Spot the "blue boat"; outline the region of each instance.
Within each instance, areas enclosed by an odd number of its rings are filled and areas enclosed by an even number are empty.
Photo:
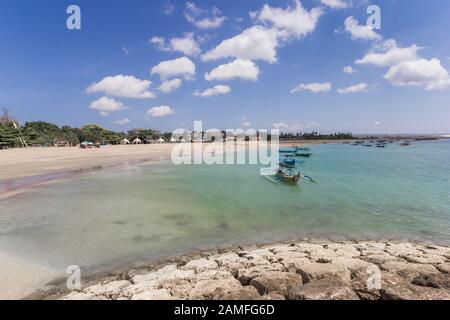
[[[288,148],[284,149],[280,149],[279,152],[282,153],[296,153],[297,151],[297,149],[291,148]]]

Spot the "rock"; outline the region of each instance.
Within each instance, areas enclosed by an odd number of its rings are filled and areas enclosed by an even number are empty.
[[[361,260],[362,259],[369,262],[374,264],[379,265],[383,264],[389,261],[397,261],[406,262],[404,259],[396,257],[384,252],[377,254],[372,254],[365,256],[361,256]]]
[[[251,286],[247,286],[239,289],[235,291],[227,293],[224,296],[218,295],[218,299],[221,300],[259,300],[261,297],[256,288]]]
[[[185,266],[181,267],[181,270],[193,270],[197,273],[207,270],[213,270],[218,268],[218,265],[216,261],[203,258],[201,258],[201,259],[189,261]]]
[[[447,275],[440,273],[438,274],[422,275],[414,278],[411,283],[417,285],[421,286],[430,287],[439,289],[443,289],[450,290],[450,277]]]
[[[361,252],[361,255],[380,254],[378,253],[384,252],[385,248],[386,248],[386,244],[381,242],[373,242],[368,241],[364,242],[359,242],[353,245],[356,248]]]
[[[426,264],[418,264],[403,262],[394,261],[390,261],[380,265],[381,269],[394,273],[396,273],[410,280],[418,276],[423,275],[435,274],[440,272],[433,266]]]
[[[380,288],[394,286],[401,288],[400,284],[403,285],[408,285],[408,282],[404,278],[397,274],[388,272],[380,272],[380,277],[376,278],[374,271],[370,273],[361,271],[362,272],[358,272],[352,280],[351,285],[352,289],[356,292],[360,299],[369,300],[377,300],[381,299]]]
[[[228,278],[234,278],[233,273],[232,275],[229,271],[215,270],[207,270],[200,273],[198,273],[192,278],[196,280],[194,281],[209,280],[214,280]]]
[[[241,283],[237,280],[233,278],[228,279],[212,280],[204,280],[199,282],[191,291],[189,295],[189,299],[198,300],[217,300],[226,295],[235,292],[243,288],[242,287]]]
[[[297,246],[293,245],[279,245],[275,246],[270,246],[266,248],[266,249],[270,251],[276,255],[280,253],[291,252],[299,252],[299,248]]]
[[[275,256],[278,260],[288,272],[296,272],[299,266],[306,263],[310,263],[312,261],[311,260],[307,258],[305,253],[295,252],[284,252],[276,255]]]
[[[256,249],[258,250],[248,251],[242,251],[238,253],[238,255],[247,259],[268,259],[274,255],[274,253],[267,249]]]
[[[405,256],[416,255],[420,255],[421,253],[413,244],[409,243],[404,243],[392,244],[390,243],[384,250],[392,255],[402,258]]]
[[[291,297],[292,299],[309,300],[359,300],[359,299],[355,292],[350,288],[348,283],[338,278],[334,277],[327,277],[322,279],[313,281],[302,286],[298,288],[293,292]]]
[[[210,257],[210,260],[213,260],[217,262],[220,268],[224,269],[231,272],[233,275],[237,275],[238,270],[245,267],[245,265],[246,259],[244,258],[239,257],[236,253],[226,253],[228,254],[217,255]]]
[[[124,280],[120,281],[114,281],[103,285],[99,284],[89,287],[84,290],[85,293],[96,296],[104,296],[108,298],[114,298],[112,297],[119,295],[126,288],[132,284],[128,281]]]
[[[404,256],[404,259],[408,261],[408,262],[424,264],[435,264],[442,263],[446,261],[446,259],[444,256],[433,254],[423,254],[421,255],[408,255]]]
[[[131,300],[168,300],[172,298],[172,297],[169,291],[165,289],[158,289],[160,290],[156,290],[146,291],[131,297]]]
[[[191,278],[196,273],[192,270],[181,270],[177,269],[177,265],[170,265],[156,271],[143,275],[138,275],[132,278],[132,283],[136,284],[142,282],[148,282],[154,280],[162,280],[160,281],[166,280],[187,279]]]
[[[106,298],[101,296],[94,296],[94,295],[83,292],[73,292],[59,299],[60,300],[69,300],[76,301],[95,300],[106,300]]]
[[[281,264],[273,263],[273,264],[258,266],[247,268],[239,269],[237,273],[237,278],[242,284],[243,285],[248,285],[252,279],[253,279],[259,276],[263,273],[265,272],[276,271],[283,271],[283,267]]]
[[[438,270],[446,274],[450,274],[450,263],[440,263],[442,264],[438,264],[436,267]]]
[[[394,286],[390,286],[383,287],[380,291],[382,299],[387,300],[450,300],[450,295],[447,291],[439,289],[427,287],[417,286],[418,285],[406,284],[408,285]]]
[[[323,250],[325,248],[321,245],[317,244],[304,243],[301,243],[297,244],[297,248],[298,247],[300,252],[308,253],[308,254],[319,251],[319,250]]]
[[[295,273],[283,272],[263,272],[259,277],[255,278],[250,281],[250,285],[256,288],[261,295],[265,295],[273,292],[282,294],[284,297],[288,298],[293,290],[299,287],[303,284],[301,276]]]
[[[363,270],[365,271],[370,264],[371,266],[371,264],[363,260],[355,258],[340,257],[332,261],[332,265],[340,266],[344,269],[348,269],[353,274],[357,273],[359,271]]]
[[[284,296],[282,294],[276,293],[269,293],[269,294],[262,296],[261,296],[259,300],[286,300]]]
[[[127,288],[123,290],[121,295],[125,297],[131,297],[149,291],[153,291],[158,289],[160,285],[160,281],[156,279],[155,280],[147,281],[141,281],[137,283],[127,287]]]
[[[303,264],[298,267],[297,271],[302,277],[304,283],[312,282],[310,281],[328,277],[333,276],[342,280],[343,281],[349,282],[351,278],[351,275],[349,270],[341,265],[339,265],[328,263],[321,263],[309,262]]]
[[[322,248],[317,250],[310,253],[308,257],[312,260],[319,263],[329,263],[335,259],[336,259],[341,256],[333,250],[329,249]]]
[[[335,254],[339,257],[349,257],[347,258],[355,257],[359,257],[361,254],[359,250],[357,248],[350,244],[329,244],[325,246],[327,250],[328,249],[333,250]]]

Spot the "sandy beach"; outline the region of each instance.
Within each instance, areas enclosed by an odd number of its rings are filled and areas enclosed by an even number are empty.
[[[145,145],[126,145],[108,146],[97,149],[90,149],[84,150],[77,147],[49,148],[18,148],[0,151],[0,180],[39,175],[49,174],[57,172],[79,170],[101,167],[111,166],[135,161],[158,160],[162,158],[166,158],[170,156],[174,144],[147,144]],[[319,141],[301,141],[280,143],[281,145],[304,144],[318,144],[330,142],[321,140]]]

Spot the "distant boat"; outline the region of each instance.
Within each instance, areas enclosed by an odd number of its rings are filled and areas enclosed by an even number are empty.
[[[373,147],[373,145],[371,144],[362,144],[362,146],[367,147]]]
[[[311,149],[307,146],[294,146],[294,148],[298,151],[310,151]]]
[[[293,153],[297,152],[297,149],[295,148],[288,148],[284,149],[280,149],[279,152],[282,153]]]
[[[399,145],[402,146],[410,146],[410,143],[408,142],[403,142]]]
[[[310,152],[298,152],[294,154],[296,155],[294,156],[299,157],[310,157],[314,154]]]
[[[386,148],[386,145],[384,144],[377,144],[376,147],[379,148]]]

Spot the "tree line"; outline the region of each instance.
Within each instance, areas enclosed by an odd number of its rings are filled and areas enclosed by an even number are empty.
[[[100,144],[120,144],[123,139],[127,139],[131,141],[138,138],[144,143],[159,139],[161,137],[166,140],[172,135],[169,133],[161,133],[160,131],[151,129],[136,129],[125,132],[117,132],[105,129],[98,125],[94,124],[89,124],[79,128],[68,126],[59,127],[58,125],[52,123],[41,121],[26,122],[21,126],[17,119],[10,115],[7,110],[3,110],[0,120],[0,148],[7,148],[31,146],[46,146],[51,147],[60,145],[65,146],[76,146],[82,142],[87,141]]]
[[[5,108],[0,116],[0,149],[17,147],[38,146],[76,146],[82,142],[86,141],[98,144],[110,144],[115,145],[119,144],[125,139],[132,141],[136,139],[140,139],[142,143],[150,143],[161,138],[167,141],[172,138],[172,133],[161,133],[160,131],[152,129],[134,129],[127,132],[117,132],[105,129],[98,125],[94,124],[89,124],[79,128],[68,126],[59,126],[50,122],[40,121],[25,122],[22,126],[15,117],[11,116]],[[280,135],[280,140],[332,140],[355,139],[351,133],[337,133],[326,135],[322,135],[317,132],[305,133],[282,133]],[[222,130],[223,138],[226,139],[226,132]],[[271,140],[270,133],[266,139]],[[206,134],[202,132],[202,138]]]

